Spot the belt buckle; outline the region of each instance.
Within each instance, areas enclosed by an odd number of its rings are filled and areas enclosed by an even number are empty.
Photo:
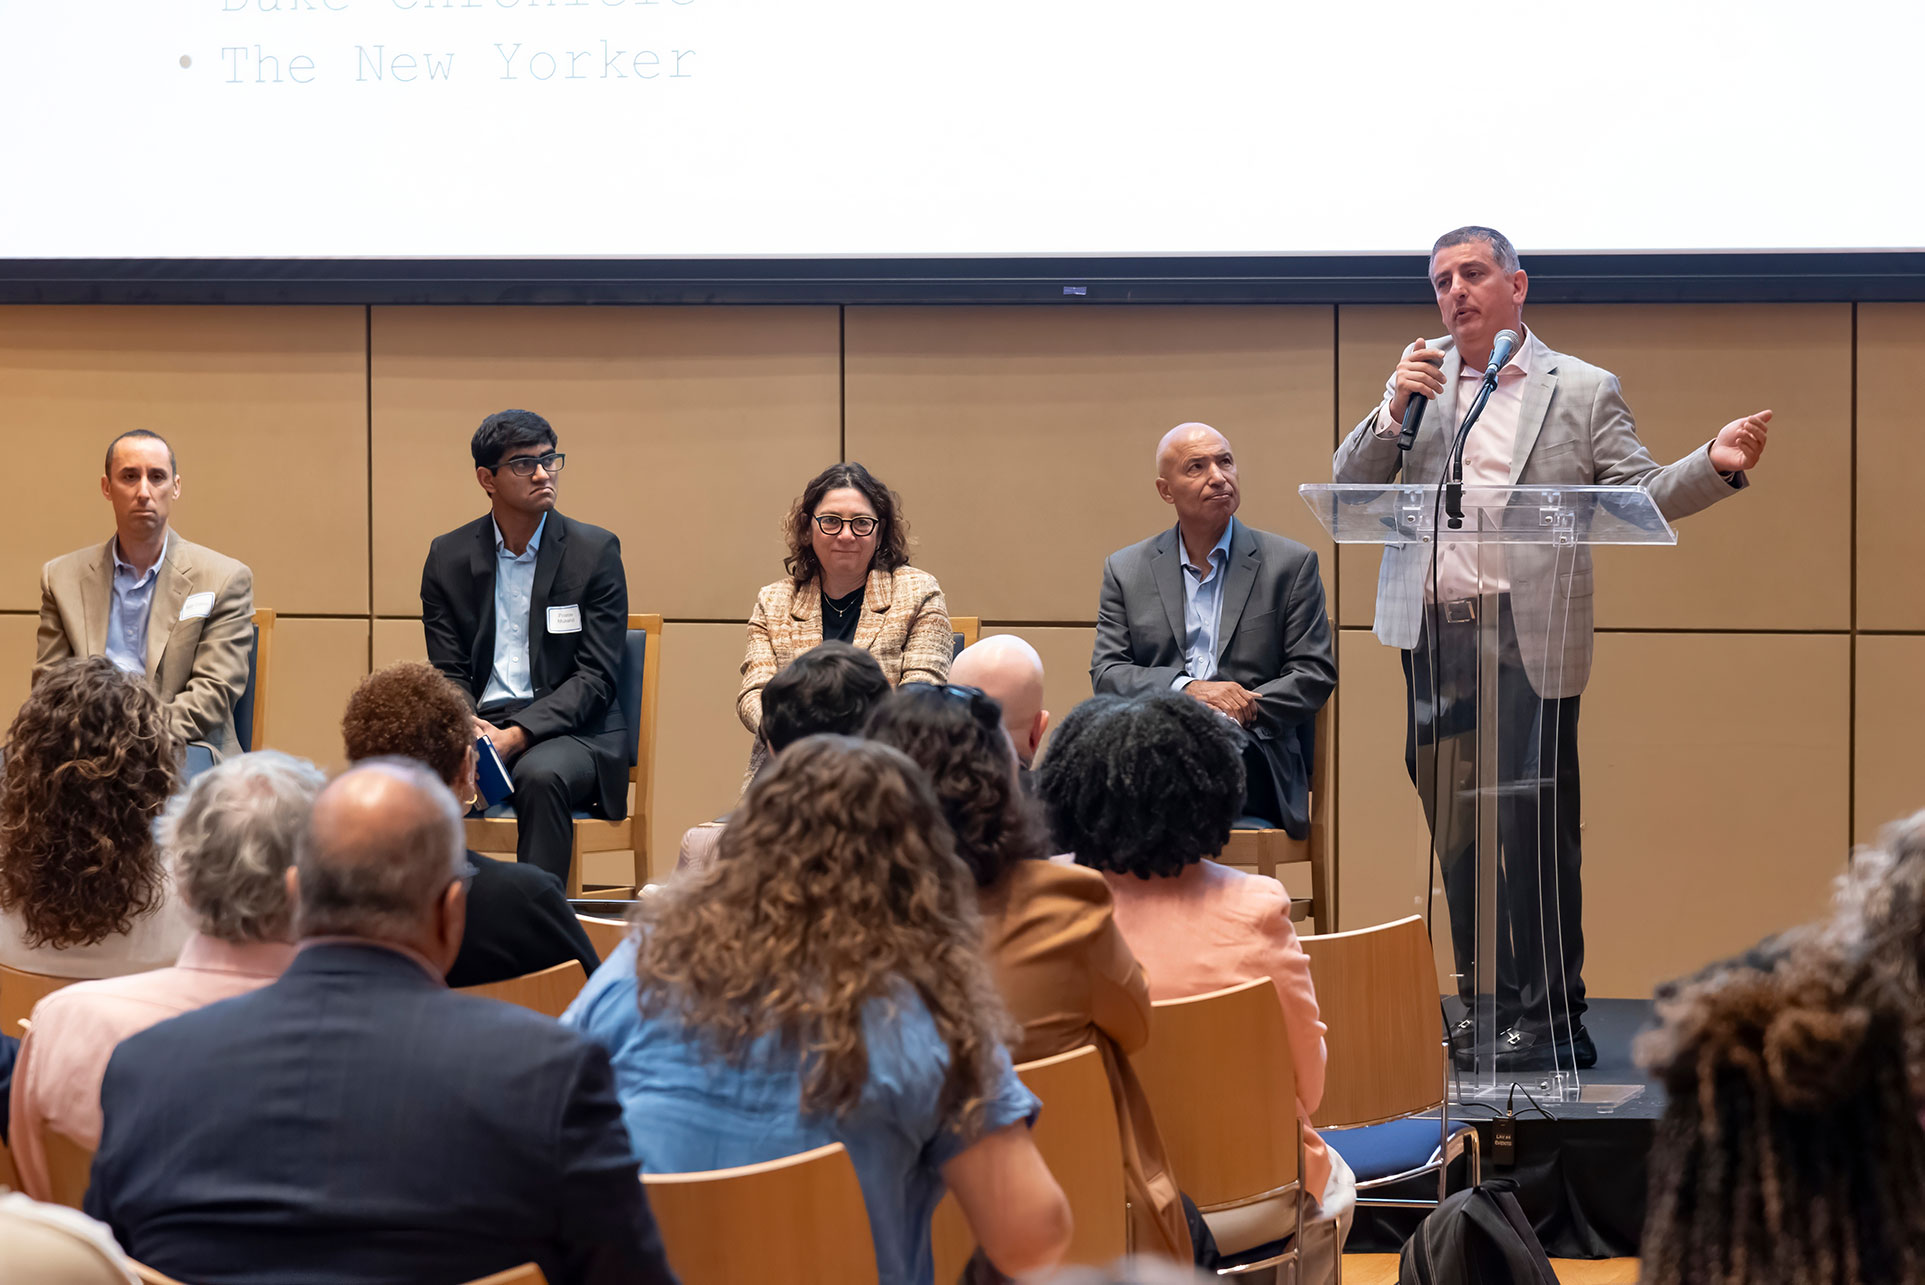
[[[1468,598],[1445,601],[1441,606],[1445,623],[1455,624],[1474,623],[1477,617],[1477,600]]]

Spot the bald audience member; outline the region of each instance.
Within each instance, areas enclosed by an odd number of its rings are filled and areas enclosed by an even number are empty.
[[[1243,823],[1283,829],[1298,839],[1308,834],[1308,791],[1314,718],[1335,687],[1336,673],[1316,553],[1294,541],[1237,522],[1240,492],[1236,458],[1227,438],[1208,424],[1186,423],[1169,430],[1157,447],[1155,485],[1160,498],[1175,510],[1175,526],[1111,555],[1105,563],[1091,673],[1094,691],[1128,696],[1163,690],[1183,691],[1243,729],[1247,790]]]
[[[1001,703],[1004,726],[1010,738],[1025,784],[1036,753],[1049,726],[1050,714],[1044,707],[1044,667],[1040,656],[1029,643],[1014,634],[990,635],[965,649],[953,661],[949,678],[954,685],[974,687]]]
[[[135,1259],[177,1279],[320,1285],[453,1285],[533,1261],[552,1283],[674,1282],[636,1175],[605,1052],[540,1014],[497,1001],[449,992],[442,980],[463,938],[467,869],[460,808],[444,784],[419,764],[393,758],[356,765],[319,794],[289,873],[301,949],[281,979],[261,990],[166,1021],[121,1043],[100,1090],[104,1127],[85,1203]]]

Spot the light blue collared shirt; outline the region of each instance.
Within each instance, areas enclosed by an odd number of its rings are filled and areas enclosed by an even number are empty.
[[[1172,690],[1181,690],[1194,680],[1207,680],[1215,678],[1224,584],[1230,548],[1236,524],[1233,516],[1219,540],[1209,553],[1209,566],[1201,570],[1190,565],[1179,526],[1177,537],[1177,549],[1182,563],[1185,598],[1185,672],[1173,681]]]
[[[159,569],[164,564],[171,531],[164,538],[163,547],[155,562],[144,574],[136,575],[134,568],[121,557],[117,536],[111,543],[114,572],[105,653],[106,658],[124,672],[145,675],[147,666],[147,642],[152,604]]]
[[[495,583],[495,630],[493,665],[479,703],[483,706],[514,699],[527,700],[533,697],[530,657],[532,594],[538,552],[546,521],[546,513],[519,557],[508,550],[497,522],[494,526],[497,560]]]

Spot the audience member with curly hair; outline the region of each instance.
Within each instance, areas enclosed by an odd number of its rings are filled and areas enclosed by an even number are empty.
[[[991,1262],[1018,1277],[1054,1265],[1070,1237],[1068,1205],[1028,1136],[1038,1104],[1016,1077],[1003,1042],[1012,1028],[981,953],[976,891],[924,773],[895,749],[842,736],[816,736],[792,745],[753,781],[713,868],[700,879],[674,881],[640,904],[637,930],[606,962],[562,1019],[609,1048],[631,1140],[642,1168],[657,1173],[755,1164],[840,1141],[848,1151],[863,1189],[882,1285],[932,1285],[930,1217],[947,1187]]]
[[[1638,1038],[1637,1059],[1665,1087],[1666,1107],[1654,1140],[1642,1258],[1644,1285],[1847,1285],[1925,1281],[1925,1133],[1918,1126],[1906,1071],[1904,996],[1883,981],[1873,959],[1814,930],[1799,930],[1659,991],[1658,1028]]]
[[[1309,964],[1290,921],[1290,896],[1279,880],[1239,872],[1209,859],[1221,853],[1246,795],[1240,732],[1198,701],[1171,692],[1132,697],[1099,696],[1078,706],[1059,725],[1038,773],[1038,788],[1056,844],[1080,864],[1102,872],[1113,894],[1116,921],[1147,974],[1154,1000],[1188,997],[1266,976],[1276,984],[1294,1060],[1305,1150],[1304,1187],[1319,1205],[1319,1217],[1338,1220],[1337,1249],[1346,1238],[1355,1203],[1355,1175],[1308,1123],[1323,1094],[1326,1049]],[[1236,1254],[1291,1231],[1286,1225],[1227,1230],[1219,1218],[1211,1225],[1223,1254]],[[1305,1281],[1335,1279],[1332,1238],[1320,1232],[1303,1237]]]
[[[32,1011],[32,1029],[24,1041],[11,1094],[13,1122],[10,1140],[23,1190],[41,1200],[54,1198],[45,1160],[44,1135],[54,1131],[92,1150],[101,1136],[100,1086],[110,1057],[119,1042],[167,1018],[258,989],[280,976],[294,956],[292,914],[287,882],[297,839],[326,778],[312,763],[265,749],[225,760],[204,772],[170,801],[158,825],[160,848],[197,926],[172,967],[70,985],[45,998]]]
[[[868,738],[899,749],[928,773],[961,857],[977,883],[985,952],[1009,1012],[1024,1028],[1012,1054],[1023,1063],[1095,1044],[1104,1058],[1116,1104],[1137,1247],[1181,1261],[1190,1262],[1194,1253],[1181,1198],[1145,1095],[1126,1057],[1143,1046],[1149,1035],[1150,999],[1147,982],[1113,918],[1110,890],[1098,872],[1047,861],[1043,835],[1032,817],[998,703],[973,687],[915,685],[897,689],[869,716]]]
[[[470,851],[466,855],[475,872],[468,889],[465,933],[446,981],[453,987],[482,985],[538,971],[575,959],[590,976],[601,962],[553,875],[535,865],[498,860]],[[351,763],[382,757],[403,757],[423,763],[463,802],[475,797],[477,760],[472,708],[464,691],[429,663],[413,662],[391,665],[366,677],[351,696],[342,721],[343,740]]]
[[[43,673],[11,723],[0,764],[0,965],[68,978],[101,978],[162,967],[173,963],[194,927],[157,852],[153,823],[180,782],[181,746],[151,685],[140,675],[126,673],[102,656],[58,661]]]

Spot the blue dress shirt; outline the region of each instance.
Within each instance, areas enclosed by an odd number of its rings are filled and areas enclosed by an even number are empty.
[[[533,696],[531,670],[532,592],[538,552],[547,517],[545,513],[523,552],[517,556],[507,549],[498,522],[494,526],[497,560],[495,582],[495,628],[493,665],[479,703],[482,707],[511,700],[530,700]]]
[[[111,544],[114,571],[105,656],[124,672],[145,675],[147,667],[147,642],[152,601],[159,570],[164,562],[171,536],[169,532],[153,565],[142,575],[121,558],[117,536]]]
[[[1216,673],[1223,590],[1232,538],[1236,527],[1234,516],[1208,555],[1209,567],[1200,570],[1190,565],[1179,526],[1177,544],[1184,574],[1185,608],[1185,673],[1173,680],[1172,690],[1181,690],[1192,681],[1213,679]]]

